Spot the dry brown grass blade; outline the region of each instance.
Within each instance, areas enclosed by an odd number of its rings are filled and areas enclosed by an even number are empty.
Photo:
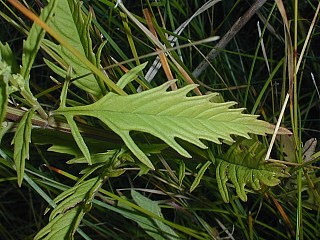
[[[278,9],[282,17],[285,27],[285,40],[287,57],[288,73],[289,87],[290,103],[290,107],[294,106],[293,105],[293,83],[295,70],[294,63],[294,55],[293,50],[292,41],[290,33],[290,26],[288,20],[288,19],[284,5],[282,0],[277,0],[274,2],[276,2]]]
[[[164,53],[159,53],[160,62],[168,80],[168,81],[173,80],[174,80],[174,78],[170,68],[166,57]],[[158,39],[156,31],[154,27],[149,9],[143,9],[143,13],[147,23],[149,29],[152,34]],[[171,89],[173,90],[177,90],[177,86],[174,82],[172,85],[171,83]],[[160,49],[156,47],[157,52]]]

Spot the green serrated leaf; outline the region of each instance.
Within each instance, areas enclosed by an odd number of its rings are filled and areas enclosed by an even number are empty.
[[[174,232],[174,230],[167,225],[160,221],[155,219],[152,220],[148,220],[151,221],[147,224],[141,222],[137,222],[149,235],[155,239],[179,239],[178,235]],[[157,202],[153,201],[148,198],[145,197],[139,193],[133,190],[131,190],[131,195],[136,204],[145,209],[159,216],[159,217],[163,217],[161,210]],[[155,229],[160,229],[158,230]]]
[[[21,186],[23,180],[25,165],[25,160],[29,158],[29,144],[31,141],[32,117],[34,113],[34,109],[30,109],[29,111],[25,113],[20,121],[16,131],[13,139],[12,142],[14,145],[14,161],[17,173],[18,185]]]
[[[262,184],[269,186],[274,186],[280,183],[279,177],[288,177],[288,174],[283,171],[287,167],[282,164],[271,163],[264,160],[266,150],[262,144],[254,140],[241,140],[243,141],[238,141],[232,145],[226,153],[216,159],[217,166],[216,167],[216,177],[220,194],[225,202],[229,202],[229,198],[228,189],[226,184],[229,179],[232,182],[240,199],[247,202],[247,196],[245,190],[245,186],[247,185],[251,186],[254,190],[260,190]]]
[[[199,184],[204,174],[207,169],[211,164],[212,163],[211,161],[207,161],[206,163],[202,165],[196,176],[196,177],[193,182],[190,188],[190,192],[192,192]]]
[[[78,204],[86,200],[86,198],[91,197],[87,195],[97,184],[97,182],[99,186],[101,185],[102,181],[99,177],[96,177],[78,184],[62,193],[57,197],[54,200],[55,203],[59,204],[52,212],[50,215],[49,220],[51,221],[58,215],[66,211],[71,208],[75,207]]]
[[[140,93],[124,96],[117,95],[113,93],[109,93],[95,103],[86,106],[68,107],[61,107],[53,113],[60,114],[70,119],[77,115],[84,115],[98,118],[112,130],[120,136],[127,146],[139,160],[150,168],[154,167],[146,155],[136,144],[130,136],[130,131],[139,131],[148,133],[158,137],[182,155],[186,157],[191,157],[189,153],[180,145],[175,140],[176,137],[196,145],[201,148],[207,148],[206,145],[199,139],[203,139],[217,143],[220,143],[220,139],[232,140],[230,135],[233,134],[249,138],[248,133],[263,134],[273,132],[273,125],[263,121],[257,120],[257,116],[242,113],[243,109],[230,109],[231,106],[235,105],[235,102],[217,103],[209,101],[215,94],[202,96],[186,97],[187,93],[194,89],[197,85],[189,85],[178,90],[169,92],[166,91],[172,83],[172,80],[158,87]]]
[[[66,0],[62,1],[58,1],[55,14],[49,25],[65,39],[67,39],[68,43],[76,49],[81,54],[86,57],[89,61],[95,65],[97,64],[92,48],[92,44],[89,32],[89,29],[91,21],[91,15],[85,16],[82,11],[81,8],[82,3],[74,0]],[[44,44],[58,54],[70,66],[71,66],[75,74],[71,77],[82,77],[74,82],[75,85],[99,99],[102,95],[102,91],[98,82],[94,75],[86,75],[92,71],[80,60],[64,47],[45,40]],[[65,72],[62,76],[63,77],[67,76]],[[100,64],[96,66],[100,69]],[[61,74],[61,70],[57,73]]]
[[[75,219],[77,219],[79,215],[81,215],[82,210],[81,206],[76,206],[66,212],[62,214],[61,214],[48,223],[45,227],[40,230],[34,238],[34,240],[49,240],[66,239],[70,240],[74,239],[72,234],[73,230],[75,227]]]
[[[42,229],[37,234],[34,239],[45,239],[49,240],[64,239],[74,239],[74,235],[83,217],[91,208],[92,202],[96,194],[103,184],[104,180],[100,177],[96,177],[89,180],[85,181],[78,182],[75,186],[63,192],[53,200],[57,205],[50,215],[49,219],[49,223]]]
[[[29,78],[30,71],[33,64],[38,51],[40,47],[42,41],[45,35],[45,32],[38,24],[34,23],[33,24],[30,30],[27,39],[23,42],[22,65],[21,70],[21,74],[25,80]],[[58,2],[63,2],[61,1],[49,1],[48,5],[42,9],[40,16],[40,19],[44,22],[48,23],[52,17],[55,11]]]

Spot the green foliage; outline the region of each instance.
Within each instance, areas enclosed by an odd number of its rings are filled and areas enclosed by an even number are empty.
[[[75,186],[63,192],[53,200],[57,205],[52,211],[49,218],[49,223],[41,230],[38,233],[35,237],[35,239],[74,239],[74,235],[79,226],[84,215],[91,209],[93,200],[96,195],[106,180],[110,177],[118,177],[124,173],[125,171],[119,168],[126,160],[120,159],[120,155],[111,158],[110,161],[105,162],[92,169],[88,169],[84,176],[80,178]],[[83,180],[98,169],[102,169],[100,175],[87,180]]]
[[[34,23],[31,28],[28,35],[27,39],[23,42],[22,65],[21,70],[21,74],[26,81],[25,87],[29,89],[29,85],[28,87],[29,81],[29,77],[30,71],[34,63],[35,58],[37,54],[43,39],[44,39],[45,34],[45,30],[43,29],[38,25]],[[43,9],[40,15],[40,19],[45,22],[47,23],[51,20],[58,2],[63,2],[61,1],[49,1],[48,5]]]
[[[89,191],[94,192],[97,190],[97,186],[100,186],[102,182],[102,179],[97,177],[86,181],[81,182],[77,184],[73,187],[65,191],[54,199],[54,203],[58,204],[56,208],[51,212],[49,219],[49,221],[52,221],[57,215],[65,213],[68,210],[74,207],[90,198],[93,198],[90,196],[86,196],[91,192]],[[85,203],[88,204],[90,203]]]
[[[202,165],[195,178],[195,179],[192,184],[190,188],[190,192],[192,192],[199,184],[204,174],[207,169],[211,164],[212,163],[211,161],[207,161],[206,163]]]
[[[47,226],[40,230],[36,236],[33,238],[36,240],[42,239],[45,240],[66,239],[74,239],[73,236],[72,232],[75,231],[76,227],[78,227],[79,222],[75,221],[76,220],[83,214],[81,210],[81,206],[75,206],[69,210],[65,213],[59,215],[50,222]]]
[[[89,29],[91,22],[91,15],[85,16],[81,10],[82,3],[74,0],[65,0],[61,1],[52,1],[57,3],[55,14],[49,25],[58,33],[67,40],[69,44],[75,48],[80,54],[84,56],[100,69],[100,65],[96,63],[96,59],[92,49],[92,42],[89,33]],[[82,77],[73,83],[77,86],[96,98],[100,98],[104,87],[102,83],[99,84],[99,79],[96,79],[93,74],[86,75],[92,71],[79,59],[63,46],[54,43],[50,41],[45,41],[44,44],[58,54],[60,60],[56,58],[65,70],[55,71],[56,67],[52,70],[64,77],[66,77],[66,71],[70,65],[73,71],[72,77]],[[51,67],[52,63],[48,66]]]
[[[29,144],[31,141],[31,136],[32,122],[31,122],[34,111],[35,110],[31,109],[29,111],[25,113],[20,121],[15,133],[12,143],[13,145],[14,143],[14,161],[17,173],[18,185],[21,186],[23,180],[25,168],[25,163],[26,159],[29,159]]]
[[[36,235],[35,239],[75,239],[79,233],[84,239],[270,239],[319,239],[320,173],[316,165],[320,155],[316,140],[319,92],[316,81],[307,74],[318,76],[316,37],[320,31],[317,27],[308,29],[316,8],[309,0],[297,7],[288,2],[266,2],[256,16],[260,19],[262,31],[252,32],[251,20],[236,36],[228,34],[236,29],[234,23],[241,23],[249,5],[240,1],[144,1],[128,1],[115,7],[115,1],[49,0],[43,8],[40,1],[20,1],[30,10],[39,15],[44,29],[35,24],[31,25],[22,14],[1,1],[0,18],[2,28],[0,47],[0,179],[1,197],[7,200],[0,203],[0,230],[2,239],[25,239]],[[287,110],[281,122],[295,134],[277,139],[272,149],[272,159],[264,160],[269,137],[254,136],[273,132],[274,126],[266,122],[278,119],[288,88],[291,96],[290,114]],[[219,35],[221,40],[228,39],[228,46],[219,48],[219,54],[204,60],[204,54],[218,50],[206,38]],[[283,34],[282,16],[288,16],[298,28]],[[203,63],[211,65],[205,71],[192,75]],[[235,107],[236,102],[245,107],[253,114],[243,114],[244,109]],[[48,204],[53,208],[48,221],[42,215],[49,210]],[[294,67],[294,56],[301,57],[301,62]],[[172,84],[179,86],[177,91],[167,90]],[[160,56],[158,49],[169,50]],[[265,121],[256,120],[259,113]],[[280,128],[279,134],[290,132]],[[303,21],[297,22],[299,15],[303,16]],[[320,21],[315,18],[314,22],[316,27]],[[175,49],[169,49],[174,41]],[[10,183],[18,179],[18,185]],[[301,139],[311,139],[305,143]]]
[[[212,94],[199,97],[186,97],[187,93],[196,87],[193,85],[189,85],[178,90],[170,92],[166,91],[173,82],[168,82],[158,87],[136,94],[125,96],[120,96],[113,93],[109,93],[101,99],[94,103],[86,106],[70,107],[61,106],[53,113],[64,115],[70,125],[74,137],[79,147],[87,159],[88,163],[91,163],[90,154],[88,149],[83,140],[73,119],[76,116],[90,116],[99,119],[111,129],[120,136],[127,146],[142,163],[153,169],[154,167],[148,158],[135,143],[130,136],[130,131],[139,131],[149,133],[159,138],[173,148],[180,154],[185,157],[192,157],[189,153],[176,142],[174,138],[179,138],[194,144],[202,148],[207,148],[199,139],[209,140],[216,143],[220,143],[219,139],[232,140],[229,134],[235,134],[245,137],[249,137],[247,132],[259,134],[271,133],[273,129],[272,125],[256,119],[255,115],[242,114],[243,109],[229,109],[235,104],[234,102],[220,103],[214,103],[209,100],[217,94]]]
[[[80,182],[73,187],[65,191],[54,199],[54,203],[58,204],[56,208],[51,212],[48,225],[38,232],[34,239],[74,239],[74,235],[85,213],[90,210],[94,196],[102,185],[104,181],[101,177],[96,177],[86,181]]]
[[[216,177],[220,193],[225,202],[229,202],[229,197],[227,185],[227,181],[230,180],[233,184],[240,199],[247,202],[247,196],[245,190],[245,186],[248,185],[257,191],[261,189],[262,185],[271,186],[277,186],[280,182],[279,177],[286,177],[291,176],[283,170],[287,167],[285,165],[277,163],[271,163],[264,160],[266,149],[262,144],[254,140],[239,140],[231,146],[226,153],[216,158]]]

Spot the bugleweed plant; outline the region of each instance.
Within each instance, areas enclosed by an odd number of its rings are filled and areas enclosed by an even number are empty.
[[[319,239],[320,183],[318,161],[320,153],[316,151],[319,119],[319,49],[313,46],[319,39],[318,14],[320,4],[310,1],[287,3],[281,1],[269,2],[259,0],[250,4],[242,1],[148,1],[136,2],[97,0],[93,1],[61,0],[19,2],[15,0],[1,1],[0,84],[1,127],[0,134],[0,184],[1,188],[0,217],[0,239],[282,239]]]

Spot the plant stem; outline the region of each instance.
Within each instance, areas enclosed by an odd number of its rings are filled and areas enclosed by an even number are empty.
[[[299,122],[298,107],[297,76],[297,71],[298,73],[297,64],[298,38],[298,0],[294,0],[294,40],[293,59],[294,63],[293,88],[293,130],[296,146],[296,150],[297,160],[301,165],[302,161],[301,139],[301,135],[299,129]],[[302,225],[302,173],[302,169],[299,169],[297,177],[297,195],[298,201],[297,212],[296,235],[296,239],[302,239],[303,234]]]

